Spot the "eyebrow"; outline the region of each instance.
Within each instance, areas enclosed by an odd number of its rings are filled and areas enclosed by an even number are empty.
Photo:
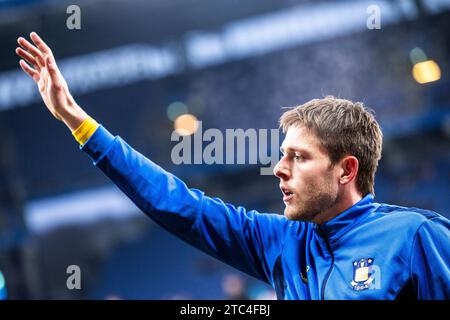
[[[309,153],[309,151],[307,149],[303,148],[298,148],[288,147],[287,146],[286,151],[296,151],[300,152]],[[280,148],[280,152],[283,153],[284,153],[285,149],[281,146]]]

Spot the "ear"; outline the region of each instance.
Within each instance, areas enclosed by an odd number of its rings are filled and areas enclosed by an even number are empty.
[[[342,184],[346,184],[356,179],[359,167],[359,162],[357,158],[353,156],[345,156],[341,161],[341,175],[338,181]]]

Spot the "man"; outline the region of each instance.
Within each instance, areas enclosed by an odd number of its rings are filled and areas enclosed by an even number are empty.
[[[285,112],[279,121],[286,134],[281,150],[283,155],[273,172],[279,179],[285,205],[284,215],[263,214],[226,204],[219,199],[205,196],[202,191],[188,188],[183,182],[134,150],[119,137],[115,137],[86,114],[73,98],[49,48],[35,32],[30,35],[34,45],[23,38],[17,39],[20,46],[15,52],[24,59],[20,61],[21,68],[37,83],[41,95],[49,111],[68,126],[84,151],[103,172],[147,214],[160,225],[197,248],[273,286],[279,299],[392,299],[403,298],[426,299],[450,299],[450,222],[435,212],[376,203],[373,194],[375,172],[381,155],[382,133],[373,115],[366,110],[362,104],[331,97],[316,99]]]

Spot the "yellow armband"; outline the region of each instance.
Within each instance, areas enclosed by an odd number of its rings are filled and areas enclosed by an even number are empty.
[[[78,142],[81,146],[82,145],[89,139],[99,126],[99,125],[93,118],[89,117],[88,118],[84,120],[76,130],[72,132],[72,134]]]

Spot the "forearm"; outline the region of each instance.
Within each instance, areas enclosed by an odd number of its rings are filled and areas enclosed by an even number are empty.
[[[93,161],[95,166],[102,170],[117,186],[135,202],[137,206],[161,224],[167,226],[171,225],[172,232],[181,233],[191,230],[202,208],[203,193],[196,191],[190,190],[183,182],[160,167],[133,149],[123,140],[110,134],[106,129],[99,127],[92,135],[89,140],[84,143],[81,148]],[[82,126],[90,127],[89,119]],[[80,127],[74,133],[79,133],[84,128]],[[178,220],[174,216],[170,217],[170,213],[177,214]]]

